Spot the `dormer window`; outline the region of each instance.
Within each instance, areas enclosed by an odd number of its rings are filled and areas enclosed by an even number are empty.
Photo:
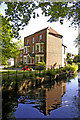
[[[35,38],[33,36],[33,40],[32,43],[35,43]]]
[[[29,45],[29,40],[26,40],[26,44]]]
[[[39,38],[40,41],[42,39],[42,35],[40,35]]]

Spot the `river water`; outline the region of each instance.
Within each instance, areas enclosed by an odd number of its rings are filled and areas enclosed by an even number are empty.
[[[13,106],[9,114],[9,111],[8,113],[8,117],[20,118],[24,119],[22,118],[78,118],[76,119],[80,118],[80,73],[77,73],[79,74],[75,77],[70,79],[69,77],[67,80],[60,80],[54,81],[45,85],[38,86],[33,89],[25,90],[27,89],[22,90],[19,94],[19,96],[15,97],[11,97],[12,100],[13,98],[13,103],[9,104]]]

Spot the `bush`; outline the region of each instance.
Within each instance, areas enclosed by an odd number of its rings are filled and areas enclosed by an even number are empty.
[[[80,72],[80,63],[78,63],[78,69]]]
[[[68,59],[67,62],[67,63],[72,65],[73,61],[72,59]]]
[[[23,61],[19,61],[18,65],[23,65]]]
[[[46,69],[46,65],[45,62],[38,62],[37,66],[34,68],[37,70],[45,70]]]
[[[76,55],[73,60],[74,63],[76,63],[80,62],[80,56],[78,55]]]

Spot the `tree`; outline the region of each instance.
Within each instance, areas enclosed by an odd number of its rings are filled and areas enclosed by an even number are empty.
[[[66,59],[68,64],[71,64],[72,66],[73,60],[71,57],[71,53],[67,53],[67,59]]]
[[[80,56],[78,55],[76,55],[73,60],[74,63],[76,63],[80,62]]]
[[[79,4],[80,6],[80,0],[79,2],[73,1],[72,3],[70,2],[40,2],[36,3],[35,1],[31,2],[5,2],[6,5],[7,3],[7,8],[9,8],[5,10],[5,16],[7,19],[7,20],[11,22],[12,26],[11,25],[15,38],[19,38],[19,30],[24,29],[24,25],[25,27],[29,22],[29,21],[31,18],[32,15],[34,19],[36,16],[39,17],[39,14],[36,12],[35,11],[36,9],[41,8],[42,12],[42,14],[46,15],[44,16],[48,16],[51,18],[47,21],[52,22],[57,21],[59,20],[62,25],[65,17],[66,18],[71,21],[71,25],[75,25],[76,28],[78,24],[79,26],[80,19],[80,15],[79,13],[80,9]]]
[[[2,48],[2,64],[5,64],[3,65],[7,64],[7,60],[10,58],[14,58],[18,55],[16,54],[20,54],[17,52],[17,49],[19,49],[18,45],[19,43],[19,41],[15,42],[13,42],[13,38],[14,38],[11,28],[11,26],[9,22],[6,18],[2,17],[2,42],[1,40]]]
[[[74,42],[75,42],[75,47],[79,47],[77,46],[80,45],[80,33],[77,38],[76,38]]]
[[[59,20],[62,25],[64,22],[64,18],[66,18],[71,21],[71,26],[74,25],[75,25],[76,28],[78,24],[79,26],[80,19],[80,15],[79,13],[80,9],[79,5],[80,7],[80,0],[79,2],[73,1],[72,3],[70,2],[38,2],[38,3],[34,1],[32,2],[25,2],[21,1],[23,2],[5,2],[6,6],[7,4],[7,9],[5,11],[5,17],[3,17],[7,22],[8,23],[7,27],[11,27],[9,28],[13,31],[9,32],[8,30],[10,37],[13,36],[14,36],[14,37],[19,39],[20,38],[19,34],[19,30],[20,30],[24,29],[24,25],[25,26],[30,22],[28,21],[32,18],[31,17],[35,18],[36,16],[39,17],[39,14],[36,12],[35,11],[36,9],[41,8],[42,12],[45,16],[49,16],[51,18],[47,21],[52,22],[57,21]],[[8,47],[10,52],[10,50],[12,51],[12,49],[9,48],[11,47]],[[12,45],[10,41],[10,46],[13,46],[13,43]],[[4,34],[6,34],[5,31]],[[7,41],[6,37],[5,38]],[[10,26],[9,24],[10,22]],[[12,54],[12,52],[10,53]],[[4,52],[5,54],[5,51]],[[7,52],[8,54],[8,51]]]

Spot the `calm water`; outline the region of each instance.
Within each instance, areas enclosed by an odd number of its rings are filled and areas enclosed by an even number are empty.
[[[9,112],[7,109],[7,112],[5,109],[5,113],[6,112],[8,117],[17,118],[79,118],[80,116],[80,81],[79,83],[80,72],[76,77],[72,79],[68,79],[67,83],[66,80],[62,80],[53,82],[50,84],[42,85],[33,89],[26,90],[25,88],[20,94],[16,96],[15,94],[11,93],[8,94],[7,99],[8,102],[5,104],[8,104],[7,107],[9,108]],[[9,104],[8,103],[9,101]]]

